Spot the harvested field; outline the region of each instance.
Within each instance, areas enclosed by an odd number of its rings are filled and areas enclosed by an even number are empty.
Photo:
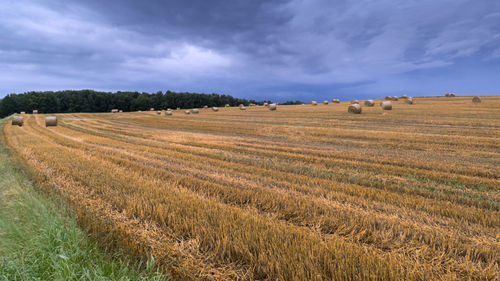
[[[482,97],[483,103],[474,106],[470,97],[414,98],[416,104],[394,103],[391,112],[377,107],[363,107],[363,114],[349,114],[346,109],[350,102],[334,103],[323,106],[280,106],[276,112],[257,106],[242,111],[237,107],[208,111],[196,115],[178,114],[167,117],[148,112],[85,114],[57,114],[58,126],[46,128],[44,114],[24,116],[24,127],[3,126],[5,141],[15,153],[15,157],[29,168],[45,192],[64,198],[78,215],[79,223],[105,246],[122,249],[132,257],[155,257],[160,269],[171,274],[173,279],[224,280],[499,280],[500,254],[500,97]]]

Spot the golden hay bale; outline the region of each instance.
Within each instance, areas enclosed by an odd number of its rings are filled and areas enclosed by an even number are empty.
[[[392,110],[392,105],[391,101],[383,101],[380,103],[380,107],[384,110]]]
[[[480,97],[478,96],[474,96],[472,100],[473,103],[481,103],[482,101]]]
[[[180,110],[182,108],[178,107],[177,108],[176,110]]]
[[[57,117],[55,116],[47,116],[45,119],[45,123],[46,127],[53,126],[57,126]]]
[[[353,100],[352,99],[351,104],[359,104],[359,100]]]
[[[239,104],[239,106],[240,108],[246,106],[243,104]]]
[[[229,104],[225,104],[225,107],[230,107],[230,105]]]
[[[257,105],[253,103],[250,103],[249,106],[252,106],[250,107],[255,106]]]
[[[154,111],[155,109],[154,108],[150,108],[150,111]]]
[[[112,108],[111,113],[118,113],[118,109],[113,109]]]
[[[192,113],[194,114],[198,114],[199,112],[199,110],[197,109],[192,109]]]
[[[405,94],[404,93],[401,97],[401,99],[406,99],[409,97]]]
[[[349,105],[348,109],[348,113],[359,114],[363,111],[362,110],[361,106],[357,103],[355,104],[353,104]]]
[[[171,110],[167,110],[165,113],[165,115],[169,116],[174,114],[173,113]]]
[[[186,114],[190,114],[192,112],[190,110],[186,110],[185,113]]]
[[[324,105],[328,105],[330,103],[326,100],[324,101],[323,102]]]
[[[123,113],[123,110],[119,110],[119,113]]]
[[[373,107],[375,104],[373,100],[366,100],[364,104],[364,105],[369,107]]]
[[[340,100],[338,99],[332,99],[332,103],[340,103]]]
[[[161,110],[158,110],[157,113],[159,115],[161,115]]]
[[[270,109],[268,110],[276,110],[277,108],[277,104],[275,103],[271,103],[273,104],[269,104],[268,108]]]
[[[400,99],[396,96],[393,96],[392,99],[392,101],[397,101]]]
[[[25,111],[21,111],[20,114],[26,114],[26,112]]]
[[[317,102],[315,101],[311,101],[311,105],[316,106],[317,104]]]
[[[456,95],[454,93],[450,93],[450,97],[455,97]]]
[[[269,105],[266,101],[263,105],[267,107]]]
[[[390,96],[386,96],[385,99],[386,100],[391,100],[391,97]]]
[[[23,117],[19,116],[14,116],[12,119],[12,125],[22,126],[23,124]]]
[[[33,113],[34,114],[38,114],[38,110],[33,110],[32,114]]]
[[[240,106],[240,110],[246,110],[246,107],[244,106]]]
[[[218,107],[212,107],[212,110],[216,112],[219,111]]]
[[[413,102],[414,102],[412,97],[409,97],[404,101],[408,104],[413,104]]]
[[[206,105],[204,105],[203,108],[206,109],[209,107]]]

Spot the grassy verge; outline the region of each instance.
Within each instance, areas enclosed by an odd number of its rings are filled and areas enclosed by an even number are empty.
[[[78,226],[72,217],[61,213],[60,206],[35,190],[28,177],[14,166],[10,159],[8,151],[4,144],[0,141],[0,280],[168,280],[165,276],[156,271],[153,259],[143,265],[131,266],[124,257],[118,254],[111,254],[100,249],[94,241],[90,240]],[[6,119],[2,119],[0,123],[1,129]]]

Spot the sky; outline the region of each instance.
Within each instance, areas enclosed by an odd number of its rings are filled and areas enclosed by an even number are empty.
[[[10,93],[45,90],[86,89],[109,91],[125,91],[156,92],[165,90],[228,94],[236,97],[278,101],[297,100],[305,101],[338,98],[344,100],[382,97],[390,95],[430,96],[453,92],[459,95],[500,95],[500,0],[286,0],[269,1],[259,0],[187,0],[183,1],[89,0],[0,0],[0,98]]]

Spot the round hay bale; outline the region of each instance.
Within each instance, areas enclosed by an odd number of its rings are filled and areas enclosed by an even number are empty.
[[[240,110],[246,110],[246,107],[244,106],[240,106]]]
[[[272,111],[277,109],[277,104],[275,103],[273,103],[268,106],[269,110],[271,110]]]
[[[113,109],[112,108],[111,113],[118,113],[118,109]]]
[[[401,99],[406,99],[409,97],[405,94],[404,93],[401,97]]]
[[[177,108],[176,110],[180,110],[182,108],[178,107]]]
[[[257,104],[251,103],[248,105],[252,107],[256,105]]]
[[[192,112],[190,110],[186,110],[185,113],[186,114],[190,114]]]
[[[225,104],[225,107],[230,107],[230,105],[229,104]]]
[[[12,119],[12,125],[23,126],[23,117],[19,116],[14,116]]]
[[[26,114],[26,112],[25,111],[21,111],[20,114]]]
[[[481,103],[482,101],[480,97],[478,96],[474,96],[472,100],[473,103]]]
[[[219,111],[218,107],[212,107],[212,110],[216,112]]]
[[[167,110],[165,113],[166,116],[170,116],[174,114],[173,113],[171,110]]]
[[[45,119],[45,123],[46,127],[53,126],[57,126],[57,117],[55,116],[47,116]]]
[[[154,111],[155,109],[154,108],[150,108],[150,111]]]
[[[240,108],[246,106],[243,104],[239,104],[239,106]]]
[[[409,97],[404,101],[408,104],[413,104],[413,102],[414,102],[412,97]]]
[[[38,114],[38,110],[33,110],[32,114],[33,113],[34,114]]]
[[[266,101],[263,105],[267,107],[269,105]]]
[[[392,101],[397,101],[400,99],[396,96],[393,96],[392,99]]]
[[[386,100],[391,100],[391,97],[390,96],[386,96],[385,99]]]
[[[324,101],[323,102],[324,105],[328,105],[330,103],[326,100]]]
[[[317,104],[317,102],[315,101],[311,101],[311,105],[316,106]]]
[[[359,100],[353,100],[352,99],[351,104],[359,104]]]
[[[338,99],[332,99],[332,103],[340,103],[340,100]]]
[[[455,97],[456,95],[454,93],[450,93],[449,97],[450,96],[451,97]]]
[[[366,100],[364,104],[364,105],[369,107],[373,107],[375,104],[373,100]]]
[[[349,105],[348,109],[348,113],[356,114],[360,114],[362,111],[362,109],[360,105],[358,104],[360,103],[355,103],[357,104],[353,104]]]
[[[123,113],[123,110],[119,110],[119,113]]]
[[[203,106],[204,109],[208,109],[208,106],[206,105]]]
[[[392,110],[392,105],[391,101],[383,101],[380,103],[380,107],[384,110]]]
[[[192,109],[192,113],[194,114],[198,114],[199,112],[199,110],[197,109]]]
[[[161,115],[161,110],[158,110],[157,113],[159,115]]]

